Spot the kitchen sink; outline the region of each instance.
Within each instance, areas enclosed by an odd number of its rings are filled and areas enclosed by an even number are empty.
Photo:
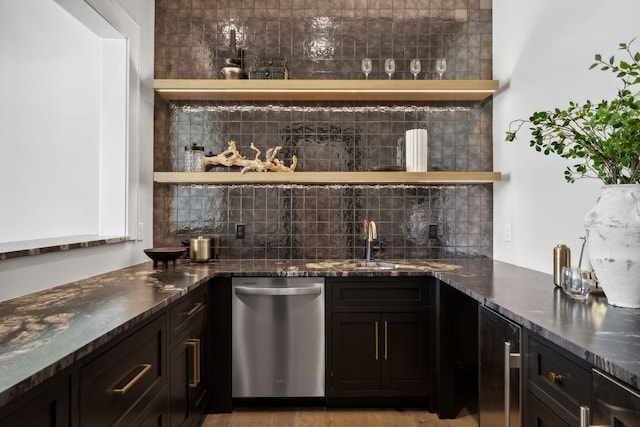
[[[394,263],[385,262],[367,261],[360,261],[353,263],[353,265],[358,268],[366,268],[387,269],[393,269],[398,268],[398,265]]]
[[[326,269],[339,270],[344,267],[347,270],[359,269],[382,270],[391,270],[399,268],[410,268],[414,267],[411,265],[392,263],[394,262],[376,261],[354,260],[345,260],[343,261],[324,261],[309,263],[306,264],[307,268],[318,269]]]

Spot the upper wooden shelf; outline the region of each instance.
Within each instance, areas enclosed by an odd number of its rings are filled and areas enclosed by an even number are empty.
[[[495,93],[498,88],[498,81],[494,80],[225,80],[221,79],[203,80],[175,79],[155,79],[154,90],[166,100],[204,100],[307,101],[481,101]]]
[[[434,184],[484,184],[496,182],[501,180],[501,172],[291,172],[248,172],[244,174],[237,172],[154,172],[154,181],[159,183],[182,184],[314,184],[318,185],[327,184],[421,184],[425,185]]]

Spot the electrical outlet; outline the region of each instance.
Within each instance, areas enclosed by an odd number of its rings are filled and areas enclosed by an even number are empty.
[[[244,239],[245,237],[245,225],[243,224],[236,224],[235,229],[235,235],[236,239]]]
[[[137,238],[136,236],[137,241],[141,241],[143,240],[144,228],[144,223],[140,222],[139,221],[137,228]]]
[[[438,237],[438,228],[437,224],[429,224],[428,233],[428,237],[434,239]]]
[[[511,230],[510,225],[509,223],[505,223],[504,226],[504,241],[506,242],[510,242],[511,240]]]

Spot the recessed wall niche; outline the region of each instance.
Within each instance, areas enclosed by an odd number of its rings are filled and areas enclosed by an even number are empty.
[[[448,61],[447,79],[491,79],[491,3],[486,1],[463,2],[383,0],[360,7],[361,2],[313,2],[298,0],[277,3],[241,1],[235,2],[156,2],[156,79],[218,79],[228,51],[230,28],[237,30],[238,46],[244,50],[247,71],[257,56],[286,56],[292,79],[364,79],[359,63],[365,55],[374,59],[374,70],[368,79],[387,79],[381,67],[385,58],[393,57],[399,65],[393,79],[413,79],[407,68],[411,59],[419,56],[424,66],[419,78],[434,78],[435,58],[445,56]],[[363,219],[376,220],[382,243],[378,258],[432,258],[492,256],[492,185],[423,186],[401,185],[325,186],[207,185],[154,185],[154,245],[171,246],[197,234],[220,235],[222,258],[360,258],[364,252]],[[224,149],[229,139],[235,140],[243,154],[252,156],[249,146],[252,141],[263,151],[275,145],[283,145],[282,158],[287,164],[293,154],[299,156],[299,170],[365,171],[374,166],[396,163],[397,147],[408,128],[426,128],[429,133],[429,169],[447,171],[492,171],[492,101],[481,104],[313,102],[166,102],[156,95],[155,171],[181,171],[181,158],[185,145],[195,142],[214,154]],[[235,223],[246,225],[246,239],[234,239]],[[438,237],[430,239],[427,234],[430,223],[438,226]]]
[[[8,251],[36,247],[44,241],[73,243],[112,236],[126,236],[128,227],[127,159],[129,152],[129,102],[137,88],[129,88],[129,39],[101,16],[92,6],[81,0],[26,0],[0,3],[0,40],[10,40],[12,43],[0,43],[0,57],[6,66],[1,68],[0,85],[6,101],[0,107],[0,139],[6,142],[0,146],[0,179],[7,183],[0,192],[0,205],[12,208],[0,210],[0,248]]]

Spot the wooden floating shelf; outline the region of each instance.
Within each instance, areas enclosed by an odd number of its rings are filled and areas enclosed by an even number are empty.
[[[501,181],[501,172],[295,172],[291,173],[283,172],[248,172],[244,174],[237,172],[154,172],[154,181],[158,183],[181,184],[314,184],[318,185],[327,184],[358,184],[362,185],[377,184],[485,184]]]
[[[437,101],[482,101],[495,93],[499,85],[497,80],[225,80],[221,79],[203,80],[177,79],[155,79],[154,84],[155,91],[166,100],[202,100],[211,101],[215,100],[268,101]]]

